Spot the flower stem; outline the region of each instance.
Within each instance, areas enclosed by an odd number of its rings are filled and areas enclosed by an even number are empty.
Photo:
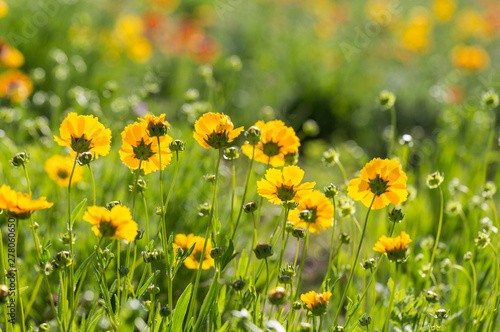
[[[396,118],[396,110],[394,106],[393,105],[390,109],[391,113],[391,140],[389,148],[388,155],[389,158],[393,155],[395,146],[396,144]]]
[[[431,256],[428,275],[427,275],[428,279],[432,273],[432,269],[435,257],[435,256],[439,241],[442,227],[443,215],[443,203],[444,205],[443,193],[441,187],[439,187],[440,197],[440,211],[438,227],[436,238]],[[429,280],[429,278],[428,280],[427,278],[427,283]]]
[[[335,217],[335,198],[332,198],[332,202],[334,209],[333,208],[332,227],[331,241],[330,250],[328,264],[328,269],[327,273],[325,277],[325,281],[331,277],[331,273],[333,266],[333,261],[332,261],[334,249],[334,243],[336,226]]]
[[[88,166],[90,173],[92,182],[93,192],[93,204],[95,207],[96,203],[96,190],[95,181],[92,169],[89,163]]]
[[[376,197],[378,196],[374,195],[366,215],[362,234],[361,236],[353,265],[351,268],[350,275],[339,304],[334,320],[334,325],[337,325],[337,321],[339,316],[349,289],[349,287],[352,281],[354,272],[359,258],[359,256],[363,242],[366,231],[368,220],[369,215]]]
[[[70,175],[68,186],[68,229],[69,245],[69,249],[71,256],[71,264],[69,268],[69,283],[70,287],[69,302],[69,306],[73,311],[74,309],[74,268],[75,264],[73,242],[73,224],[71,218],[72,211],[71,208],[71,192],[72,180],[76,166],[77,160],[76,162],[76,158],[73,165],[72,171]]]
[[[395,270],[395,278],[393,282],[393,287],[392,289],[387,311],[386,316],[383,327],[382,332],[386,332],[388,329],[393,305],[397,286],[398,280],[398,265],[399,265],[396,261]]]
[[[236,222],[231,238],[233,241],[235,236],[243,210],[243,206],[245,203],[246,195],[248,190],[249,182],[252,172],[254,160],[255,146],[253,146],[252,152],[252,156],[247,174],[245,186],[244,191],[242,196],[242,200],[240,206],[240,208]],[[260,210],[260,204],[259,206],[259,212]]]
[[[263,295],[263,302],[261,312],[261,326],[263,326],[264,317],[264,313],[267,296],[268,292],[269,278],[269,269],[267,257],[265,257],[264,260],[265,260],[266,272],[266,280],[265,291]]]

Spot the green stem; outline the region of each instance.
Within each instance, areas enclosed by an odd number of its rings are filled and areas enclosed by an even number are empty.
[[[92,182],[93,192],[93,204],[95,207],[96,203],[96,190],[95,181],[92,169],[89,163],[88,166],[90,173]]]
[[[471,266],[472,275],[473,283],[473,287],[471,295],[471,314],[470,319],[472,323],[473,320],[474,311],[476,298],[477,281],[476,272],[474,264],[471,259],[469,262],[469,263]]]
[[[395,278],[393,282],[393,287],[392,289],[390,298],[387,312],[383,327],[382,332],[386,332],[388,330],[389,324],[390,319],[394,301],[397,286],[399,273],[398,272],[398,265],[399,265],[396,261],[395,265],[396,264],[395,270],[396,270],[395,274]]]
[[[251,176],[254,160],[255,146],[253,146],[252,152],[252,156],[247,174],[246,181],[243,194],[242,196],[242,200],[240,206],[240,208],[236,222],[231,238],[233,241],[239,224],[243,209],[243,205],[245,204],[246,195],[248,190],[249,182]],[[261,204],[259,204],[259,212],[260,210],[260,206]],[[262,199],[261,202],[262,203]]]
[[[444,205],[443,193],[441,187],[439,187],[440,197],[440,211],[439,218],[438,229],[435,242],[431,256],[429,268],[428,277],[432,274],[432,270],[435,257],[440,237],[442,227],[443,215],[443,203]],[[429,281],[429,279],[426,280]]]
[[[495,132],[496,119],[495,112],[491,111],[489,112],[492,118],[490,124],[491,122],[491,127],[489,132],[487,144],[485,151],[484,163],[483,165],[482,178],[481,178],[483,185],[487,180],[487,173],[489,161],[489,154],[492,148]]]
[[[346,173],[344,168],[341,162],[339,161],[337,161],[337,164],[341,172],[343,177],[344,183],[345,185],[348,182],[347,179]]]
[[[234,215],[233,217],[234,209],[235,192],[236,184],[236,180],[235,167],[234,160],[231,160],[232,166],[232,187],[230,211],[230,228],[231,226],[230,233],[233,234],[234,232]]]
[[[266,272],[266,280],[265,291],[263,295],[263,302],[261,312],[261,326],[263,326],[264,317],[264,313],[266,302],[268,292],[269,278],[269,269],[267,257],[265,257],[264,260],[265,260]]]
[[[341,311],[343,304],[348,292],[350,285],[352,281],[355,269],[358,261],[364,238],[366,231],[368,220],[372,207],[376,197],[378,196],[374,195],[366,215],[362,234],[359,243],[354,262],[351,268],[350,275],[339,304],[334,320],[334,325],[337,325],[337,321]]]
[[[391,139],[388,155],[389,159],[393,154],[396,143],[396,110],[394,106],[390,108],[391,114]]]
[[[276,276],[279,276],[280,271],[282,266],[283,254],[284,254],[286,241],[285,240],[285,231],[287,219],[288,218],[289,208],[285,205],[284,210],[285,208],[284,219],[281,231],[281,244],[279,260],[278,268]],[[277,278],[277,282],[278,284],[278,280]]]
[[[15,266],[16,272],[15,270],[16,295],[17,299],[18,307],[20,311],[21,319],[20,318],[21,331],[24,332],[26,331],[25,326],[25,318],[23,305],[20,288],[19,277],[19,268],[18,261],[17,257],[19,257],[18,252],[18,245],[19,227],[19,223],[17,218],[15,218],[15,251],[16,259]]]
[[[71,256],[71,264],[69,268],[69,283],[70,287],[69,302],[69,307],[73,310],[75,309],[74,298],[74,272],[75,260],[73,244],[73,224],[71,220],[71,212],[72,214],[71,205],[71,191],[72,181],[77,161],[76,162],[76,158],[73,164],[72,171],[70,175],[68,186],[68,228],[69,244],[69,248]]]
[[[334,250],[334,243],[336,226],[335,217],[335,198],[332,198],[333,211],[332,222],[332,228],[331,241],[329,257],[328,264],[328,269],[327,273],[325,277],[325,281],[331,277],[331,272],[333,268],[333,259],[332,261]]]

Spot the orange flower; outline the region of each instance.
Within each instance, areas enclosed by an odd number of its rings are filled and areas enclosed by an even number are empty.
[[[45,170],[51,179],[55,181],[59,186],[67,187],[69,183],[69,179],[73,168],[74,163],[74,159],[70,157],[66,157],[55,155],[48,159],[45,163]],[[81,167],[75,167],[73,176],[72,181],[72,185],[76,184],[82,180],[83,170]]]
[[[400,235],[394,238],[390,238],[382,235],[372,250],[386,254],[388,258],[392,261],[402,262],[406,261],[407,257],[408,244],[412,242],[409,236],[406,232],[402,231]]]
[[[14,68],[21,67],[24,63],[24,57],[22,53],[18,50],[13,47],[6,42],[0,39],[0,65],[7,67]]]
[[[0,97],[9,99],[13,102],[20,102],[24,100],[30,96],[33,90],[33,84],[29,77],[22,72],[14,69],[11,69],[0,74]]]
[[[198,143],[207,149],[212,148],[218,149],[227,147],[236,137],[238,137],[243,130],[243,127],[235,128],[229,116],[223,114],[210,112],[205,114],[196,121],[193,136]]]
[[[49,208],[53,206],[53,203],[47,202],[45,196],[35,200],[31,200],[31,195],[25,194],[20,193],[13,190],[8,186],[4,184],[0,189],[0,209],[4,209],[7,213],[8,216],[14,217],[18,219],[24,219],[29,218],[33,211]]]
[[[138,224],[132,220],[132,216],[128,207],[119,205],[115,205],[110,211],[103,207],[93,206],[89,206],[82,219],[94,225],[92,229],[96,236],[105,237],[112,239],[124,239],[130,242],[134,241],[137,235]]]
[[[60,145],[72,148],[71,155],[74,159],[78,155],[84,152],[91,152],[97,157],[101,155],[104,156],[109,153],[111,140],[111,131],[107,129],[99,122],[98,118],[91,115],[82,115],[80,116],[73,112],[68,114],[61,124],[60,127],[60,137],[54,136],[55,141]]]
[[[268,199],[272,204],[281,204],[292,200],[299,203],[304,196],[314,187],[315,182],[300,183],[304,176],[304,171],[296,166],[288,166],[281,169],[269,169],[266,171],[265,178],[257,182],[258,191],[259,195]]]
[[[407,200],[408,193],[406,189],[407,177],[405,173],[401,168],[401,164],[395,159],[391,160],[376,158],[367,163],[360,173],[360,177],[350,181],[348,188],[348,195],[356,201],[361,201],[368,208],[374,199],[372,209],[380,209],[388,205],[392,202],[394,204],[399,204]]]
[[[158,145],[158,138],[149,136],[147,121],[141,121],[128,125],[121,134],[122,138],[122,146],[119,152],[122,162],[127,166],[134,170],[139,168],[140,162],[142,159],[141,168],[146,174],[157,171],[159,168]],[[170,163],[172,155],[168,146],[172,139],[169,135],[160,136],[161,155],[162,163],[162,170]]]
[[[255,148],[254,160],[264,163],[268,163],[274,167],[282,167],[285,163],[285,155],[297,153],[300,145],[300,142],[293,129],[293,128],[285,126],[284,122],[277,120],[266,122],[259,121],[253,126],[261,129],[261,141]],[[242,152],[250,158],[252,158],[253,145],[246,143],[242,147]]]
[[[206,270],[213,266],[214,266],[214,260],[210,257],[210,252],[212,248],[210,240],[207,240],[206,250],[204,254],[202,254],[203,249],[205,240],[203,237],[198,236],[194,236],[194,234],[185,235],[183,234],[177,234],[175,238],[174,245],[174,249],[181,248],[185,251],[189,250],[193,245],[195,245],[194,249],[190,256],[188,256],[184,262],[184,265],[189,269],[199,269],[200,260],[203,259],[202,264],[202,269]]]
[[[470,46],[460,45],[453,48],[451,55],[452,62],[455,67],[459,69],[473,71],[478,71],[486,69],[490,63],[490,58],[487,52],[483,48],[475,46]]]
[[[293,224],[299,227],[308,228],[313,233],[320,233],[320,228],[324,230],[331,227],[334,212],[334,208],[330,200],[324,196],[319,190],[314,190],[307,193],[300,202],[298,208],[290,212],[289,219]],[[299,213],[304,210],[310,211],[310,219],[306,221],[299,219]]]
[[[323,315],[326,311],[329,300],[332,294],[331,292],[316,293],[314,290],[300,296],[301,299],[306,306],[308,310],[310,310],[313,315],[318,316]]]

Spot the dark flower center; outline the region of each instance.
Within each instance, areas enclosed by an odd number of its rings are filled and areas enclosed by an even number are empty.
[[[111,221],[101,221],[99,225],[99,230],[103,237],[107,237],[109,238],[114,236],[117,229],[117,227],[112,225]]]
[[[64,169],[60,169],[57,171],[57,175],[60,179],[64,179],[68,178],[69,174],[70,173],[66,170]]]

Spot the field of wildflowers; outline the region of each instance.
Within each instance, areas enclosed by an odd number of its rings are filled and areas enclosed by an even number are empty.
[[[0,330],[8,332],[45,331],[152,331],[156,332],[245,331],[498,331],[500,298],[500,222],[497,212],[500,153],[498,121],[500,78],[500,6],[496,1],[422,0],[369,0],[364,2],[283,0],[245,2],[238,0],[126,0],[42,0],[35,5],[27,0],[0,0]]]

